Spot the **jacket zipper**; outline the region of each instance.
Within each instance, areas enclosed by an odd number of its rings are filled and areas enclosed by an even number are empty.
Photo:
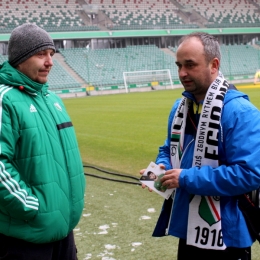
[[[165,231],[165,235],[168,235],[171,221],[172,215],[172,210],[174,203],[176,190],[175,189],[171,196],[173,201],[172,200],[171,211],[170,216],[167,227]],[[194,143],[194,139],[192,139],[188,144],[186,147],[186,148],[183,153],[182,157],[183,157],[187,149],[190,145],[193,141]],[[181,164],[181,161],[180,162]]]
[[[59,139],[60,146],[63,148],[63,145],[61,139],[60,133],[58,129],[57,128],[57,122],[55,120],[55,116],[54,118],[53,113],[50,108],[47,100],[47,94],[44,94],[42,91],[41,93],[41,97],[42,97],[47,108],[50,114],[55,126],[56,126],[57,135]],[[68,170],[66,160],[66,156],[64,150],[65,149],[62,149],[63,159],[64,160],[67,174],[68,179],[69,177]],[[70,198],[72,197],[71,194],[71,189],[72,188],[68,187],[69,192],[69,196]],[[69,202],[70,206],[71,208],[71,202]],[[71,219],[71,215],[70,213],[70,217]]]
[[[175,189],[171,196],[172,197],[172,201],[171,210],[170,216],[167,227],[165,231],[165,232],[166,237],[169,233],[169,229],[171,221],[172,215],[172,209],[174,204],[175,194],[176,190]]]

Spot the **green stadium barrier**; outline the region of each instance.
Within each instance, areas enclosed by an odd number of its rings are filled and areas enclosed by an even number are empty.
[[[52,92],[54,92],[56,94],[60,94],[73,93],[86,92],[86,89],[84,88],[77,88],[73,89],[69,89],[57,90],[52,90]]]
[[[248,79],[252,80],[254,77],[254,75],[244,75],[240,76],[229,76],[225,77],[229,79],[227,80],[244,80]]]
[[[132,88],[137,88],[146,87],[150,87],[153,85],[150,83],[144,83],[142,84],[131,84],[127,87]]]
[[[124,85],[120,85],[118,86],[115,85],[111,86],[105,86],[95,87],[96,92],[97,91],[108,90],[114,90],[125,89],[125,87]],[[131,84],[127,87],[133,89],[134,88],[151,87],[152,85],[152,83],[145,83],[141,84]],[[166,83],[168,82],[159,82],[159,84],[157,85],[164,86],[169,86],[170,84],[170,82]],[[178,81],[173,81],[173,85],[177,85],[181,84],[181,82],[177,80]]]

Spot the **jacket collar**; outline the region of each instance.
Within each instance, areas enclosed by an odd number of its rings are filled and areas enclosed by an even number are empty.
[[[11,86],[18,87],[23,86],[23,89],[27,92],[34,95],[40,92],[47,94],[48,87],[48,83],[42,84],[36,82],[32,80],[28,77],[10,65],[8,61],[7,61],[0,65],[0,84],[10,85]]]
[[[224,99],[224,104],[228,103],[231,99],[242,97],[248,100],[249,100],[249,96],[244,93],[236,89],[236,87],[234,85],[230,84],[230,86]],[[189,92],[185,91],[181,94],[185,97],[191,100],[196,103],[197,103],[195,98],[194,95]],[[199,102],[202,104],[203,104],[203,101]]]

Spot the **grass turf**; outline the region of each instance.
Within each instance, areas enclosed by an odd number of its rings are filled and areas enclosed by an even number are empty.
[[[169,112],[175,100],[181,96],[182,89],[169,90],[100,96],[93,96],[75,99],[65,99],[64,102],[71,117],[76,130],[83,162],[120,173],[128,174],[139,177],[139,170],[146,167],[150,161],[154,161],[158,151],[158,147],[163,144],[166,136],[167,121]],[[79,250],[79,260],[88,259],[158,259],[162,257],[166,259],[176,259],[177,239],[172,237],[156,238],[151,237],[152,232],[160,211],[162,200],[159,195],[142,190],[139,186],[112,182],[88,177],[84,212],[81,220],[75,231],[77,245]],[[260,109],[260,90],[239,85],[239,90],[247,93],[254,104]],[[260,259],[259,245],[253,244],[253,260]],[[154,208],[154,213],[147,212],[149,208]],[[145,220],[144,216],[149,217]]]
[[[76,130],[83,161],[85,163],[95,165],[129,174],[139,175],[139,169],[146,167],[151,160],[154,160],[158,150],[158,146],[163,144],[166,134],[166,126],[169,112],[175,99],[180,96],[181,90],[179,90],[123,94],[100,96],[65,100],[66,105]]]

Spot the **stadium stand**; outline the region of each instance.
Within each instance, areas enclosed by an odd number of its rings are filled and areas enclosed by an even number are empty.
[[[88,4],[98,5],[101,10],[110,18],[113,23],[107,25],[107,28],[113,30],[151,29],[162,28],[166,29],[173,28],[195,28],[199,27],[195,24],[191,23],[186,24],[179,15],[177,17],[177,12],[178,8],[170,1],[162,0],[164,1],[150,0],[138,0],[140,1],[132,0],[127,1],[125,0],[87,0]]]
[[[60,49],[60,53],[64,56],[65,60],[71,68],[87,82],[91,85],[124,85],[123,72],[132,71],[140,71],[153,70],[170,69],[172,78],[177,78],[177,73],[174,58],[170,55],[168,55],[154,45],[144,45],[142,46],[128,46],[127,48],[111,49],[106,49],[90,50],[88,51],[84,48],[64,49]]]
[[[260,62],[259,56],[260,54],[259,50],[250,45],[239,45],[233,44],[235,45],[221,45],[222,60],[221,63],[221,69],[225,75],[229,75],[230,76],[251,74],[259,68]]]
[[[53,62],[54,63],[52,68],[48,77],[48,81],[50,89],[54,90],[57,89],[62,89],[77,88],[81,87],[81,84],[74,79],[70,74],[70,73],[63,68],[58,61],[54,59]]]
[[[172,54],[171,56],[154,45],[144,45],[142,46],[130,46],[126,48],[114,49],[108,49],[90,50],[87,52],[85,48],[64,49],[60,50],[66,61],[72,69],[86,81],[92,85],[118,85],[124,83],[123,76],[123,72],[130,71],[140,71],[153,70],[170,69],[172,80],[178,80],[177,68],[175,64],[174,53],[176,52],[176,48],[168,47]],[[223,45],[221,47],[222,58],[221,65],[221,71],[228,76],[244,75],[251,74],[259,68],[259,50],[250,45]]]
[[[35,23],[39,26],[50,32],[61,31],[98,31],[100,27],[89,24],[87,26],[81,17],[80,14],[84,13],[81,5],[79,5],[77,1],[65,0],[57,0],[53,1],[45,0],[23,0],[25,1],[17,0],[0,0],[0,33],[6,33],[11,32],[12,29],[21,24],[26,22]]]
[[[120,85],[124,85],[123,72],[130,71],[140,71],[170,69],[172,80],[177,82],[178,76],[174,57],[179,36],[173,35],[174,29],[218,28],[219,33],[224,28],[238,28],[259,27],[260,21],[260,0],[0,0],[0,34],[10,33],[15,27],[25,22],[35,23],[50,32],[90,32],[94,31],[98,33],[106,32],[108,36],[105,40],[101,37],[75,40],[66,40],[68,45],[64,45],[63,38],[56,41],[57,55],[62,55],[67,65],[55,59],[53,68],[49,76],[50,89],[57,90],[78,88],[88,85],[96,87]],[[260,34],[230,35],[218,35],[221,44],[222,58],[221,72],[230,77],[248,75],[252,75],[260,66]],[[153,37],[142,36],[142,30],[147,30],[163,29],[166,34],[162,38],[159,34]],[[113,37],[113,33],[123,34],[131,29],[136,35],[123,39]],[[96,20],[87,12],[86,6],[97,8]],[[6,56],[0,55],[0,64],[8,58]],[[6,53],[6,46],[2,46],[2,54]],[[88,44],[90,48],[69,48],[86,46]],[[169,48],[161,49],[163,45]],[[68,67],[74,72],[68,72]],[[116,31],[109,34],[109,30]],[[237,44],[238,37],[241,44]],[[102,24],[96,23],[102,20]],[[251,41],[252,45],[246,44]],[[116,40],[121,48],[117,45]]]
[[[260,22],[260,10],[259,1],[255,0],[181,0],[170,1],[164,0],[159,1],[155,0],[105,0],[88,0],[87,3],[96,5],[111,19],[112,23],[107,25],[107,28],[113,30],[150,29],[163,28],[167,29],[171,28],[191,28],[206,27],[210,28],[221,27],[258,27]]]
[[[260,8],[258,0],[253,1],[247,0],[186,0],[176,0],[184,9],[192,9],[198,13],[208,21],[204,25],[207,27],[223,27],[221,28],[230,27],[259,27],[260,21]]]
[[[260,23],[260,3],[256,0],[154,0],[87,0],[83,1],[77,0],[0,0],[0,33],[8,33],[15,27],[20,24],[26,22],[36,23],[45,29],[50,32],[63,31],[99,31],[101,27],[104,30],[131,30],[154,29],[168,29],[208,27],[209,28],[220,27],[224,28],[229,27],[258,27]],[[84,11],[84,6],[97,6],[99,14],[105,16],[101,20],[107,20],[105,24],[100,25],[94,24],[90,15]]]

